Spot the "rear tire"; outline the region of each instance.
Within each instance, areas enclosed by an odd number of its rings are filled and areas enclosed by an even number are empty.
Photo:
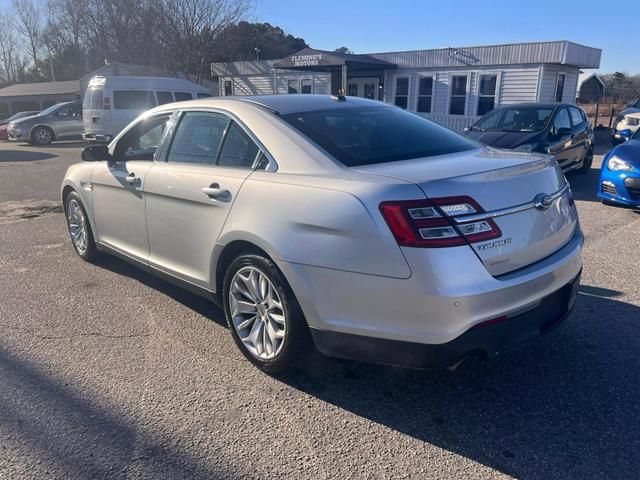
[[[96,258],[98,253],[88,217],[82,203],[79,195],[73,190],[64,198],[64,210],[67,221],[68,228],[72,243],[77,254],[84,260],[88,262],[93,262]]]
[[[54,137],[53,131],[47,127],[38,127],[33,130],[31,137],[31,142],[38,145],[45,145],[49,144],[53,141]]]
[[[258,254],[242,254],[232,261],[225,274],[223,286],[223,303],[226,319],[233,338],[239,349],[248,360],[264,372],[275,374],[287,372],[299,366],[305,355],[313,350],[308,327],[300,306],[287,281],[277,267],[270,259]]]

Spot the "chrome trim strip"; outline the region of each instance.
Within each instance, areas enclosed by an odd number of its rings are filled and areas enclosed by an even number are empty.
[[[529,209],[536,208],[536,200],[530,202],[503,209],[480,213],[480,214],[465,215],[454,217],[452,217],[457,224],[469,222],[473,222],[500,217],[513,214],[524,211]],[[570,188],[567,182],[565,186],[556,192],[548,195],[550,196],[552,204],[556,200],[564,195]]]

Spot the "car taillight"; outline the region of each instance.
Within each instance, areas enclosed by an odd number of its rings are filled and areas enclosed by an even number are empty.
[[[105,110],[109,110],[111,106],[110,103],[110,97],[106,97],[106,95],[103,100],[103,109]]]
[[[420,200],[382,202],[379,207],[381,212],[399,245],[411,247],[430,247],[435,248],[457,246],[501,237],[501,231],[491,218],[474,221],[464,222],[462,218],[454,223],[451,218],[485,212],[476,201],[469,197],[462,196]]]

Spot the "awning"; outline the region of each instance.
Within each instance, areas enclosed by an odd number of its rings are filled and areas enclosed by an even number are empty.
[[[280,60],[273,64],[274,68],[292,70],[321,71],[330,71],[346,66],[350,71],[355,69],[360,70],[370,70],[393,69],[397,68],[395,64],[374,58],[367,55],[347,54],[306,48]]]

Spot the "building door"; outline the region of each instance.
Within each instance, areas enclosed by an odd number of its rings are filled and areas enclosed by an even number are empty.
[[[379,100],[379,79],[374,77],[370,78],[349,78],[347,84],[348,84],[347,95],[376,100]]]

